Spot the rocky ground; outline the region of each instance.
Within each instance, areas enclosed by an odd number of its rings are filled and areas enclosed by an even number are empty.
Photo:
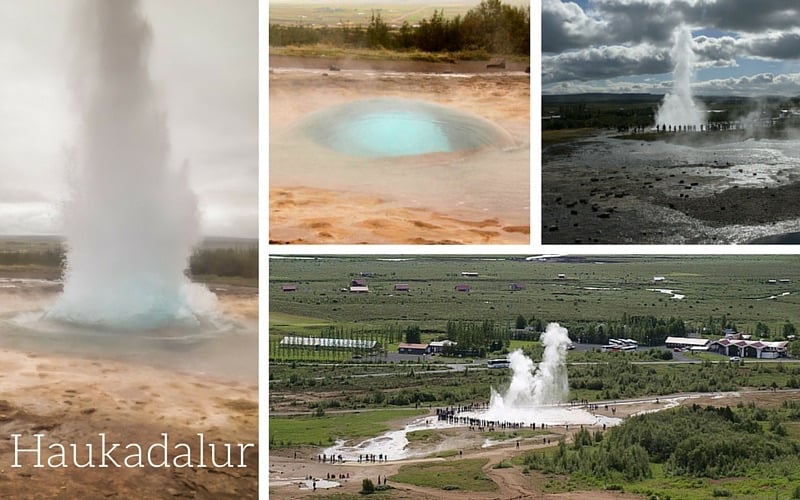
[[[800,191],[800,179],[790,166],[750,164],[737,164],[736,159],[701,150],[672,158],[667,154],[655,161],[655,155],[649,156],[647,161],[635,162],[639,152],[659,145],[617,139],[614,145],[604,133],[594,138],[550,145],[543,147],[542,189],[542,242],[548,244],[625,244],[634,243],[657,244],[720,244],[743,243],[765,236],[797,231],[800,224],[800,204],[797,196]],[[615,165],[613,160],[621,150],[625,153]],[[691,162],[693,153],[698,158]]]

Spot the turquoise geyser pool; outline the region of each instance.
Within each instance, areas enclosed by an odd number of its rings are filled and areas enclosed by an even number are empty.
[[[515,145],[512,136],[501,128],[480,117],[443,106],[416,100],[393,98],[371,98],[338,105],[313,113],[301,122],[300,127],[304,135],[319,145],[347,155],[363,158],[388,158],[440,153],[467,152],[487,148],[505,148]]]

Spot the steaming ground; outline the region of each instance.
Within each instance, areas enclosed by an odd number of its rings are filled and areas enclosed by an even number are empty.
[[[215,289],[220,310],[236,328],[236,333],[220,334],[220,338],[191,343],[155,343],[139,337],[136,349],[131,348],[136,342],[119,338],[119,342],[77,332],[63,340],[35,329],[21,330],[14,320],[25,314],[38,315],[52,304],[61,291],[61,283],[44,277],[31,278],[5,273],[0,278],[0,388],[0,431],[3,435],[22,434],[21,443],[32,447],[33,433],[44,433],[48,442],[98,444],[98,432],[105,432],[110,442],[156,443],[162,432],[168,432],[171,442],[189,441],[200,432],[213,441],[258,443],[257,336],[257,290],[226,286]],[[30,497],[34,492],[42,498],[61,496],[95,498],[113,494],[129,498],[161,498],[165,495],[216,498],[255,498],[258,490],[258,449],[246,456],[247,467],[215,473],[197,469],[94,469],[10,468],[14,443],[8,439],[0,441],[0,453],[6,480],[0,483],[0,496],[11,498]]]
[[[697,141],[684,145],[660,141],[621,140],[608,133],[600,132],[588,138],[543,147],[542,172],[542,238],[544,243],[579,243],[728,244],[747,243],[757,238],[800,231],[800,140],[795,138],[757,140],[724,133],[693,136],[718,140]]]
[[[528,75],[519,69],[487,74],[485,64],[436,65],[408,62],[377,62],[378,69],[368,69],[363,62],[344,61],[342,71],[327,71],[330,61],[290,58],[270,58],[270,241],[278,243],[529,243],[529,110],[530,88]],[[292,127],[310,114],[335,105],[370,97],[408,98],[431,102],[485,118],[512,135],[516,147],[472,153],[442,153],[368,162],[356,162],[330,154],[292,136]],[[443,74],[444,69],[464,73]]]

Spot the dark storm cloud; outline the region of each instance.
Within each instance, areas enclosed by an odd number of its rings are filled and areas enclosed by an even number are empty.
[[[647,42],[662,44],[671,41],[674,27],[681,23],[684,17],[683,12],[691,8],[686,1],[671,1],[673,2],[638,0],[602,0],[594,3],[602,18],[607,19],[609,24],[609,29],[613,36],[614,42],[619,43],[630,42],[634,43]]]
[[[597,0],[590,2],[598,17],[610,20],[610,24],[621,37],[627,36],[632,41],[639,39],[658,41],[671,39],[671,28],[682,22],[692,25],[711,27],[721,30],[755,33],[771,30],[789,30],[800,25],[800,4],[795,0]]]
[[[795,0],[717,0],[715,1],[697,1],[693,7],[684,10],[686,21],[693,24],[700,24],[724,30],[739,31],[753,33],[762,32],[768,30],[788,30],[795,27],[800,26],[800,4]]]
[[[613,46],[607,46],[563,53],[553,56],[546,56],[542,58],[542,83],[545,84],[562,81],[576,80],[583,81],[603,79],[642,74],[656,74],[671,71],[668,50],[659,50],[647,45],[640,45],[635,47]]]
[[[770,34],[765,36],[742,40],[737,44],[746,54],[757,57],[781,60],[800,59],[800,33],[794,32],[792,33],[782,33]]]
[[[742,68],[755,58],[778,61],[800,59],[800,0],[605,0],[590,0],[582,5],[564,0],[543,0],[542,15],[543,84],[551,84],[563,81],[581,82],[625,76],[669,73],[673,70],[669,55],[675,28],[684,23],[696,34],[693,41],[697,67]],[[751,86],[762,82],[738,80],[730,82]]]

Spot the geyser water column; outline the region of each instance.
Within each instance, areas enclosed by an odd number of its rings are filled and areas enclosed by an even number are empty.
[[[79,138],[69,174],[70,198],[64,205],[63,218],[67,246],[63,293],[45,316],[51,319],[111,329],[147,330],[174,324],[197,324],[203,311],[213,308],[214,296],[206,289],[190,283],[184,274],[192,248],[199,238],[199,219],[196,199],[188,184],[188,168],[186,164],[179,170],[169,168],[169,140],[164,112],[161,108],[148,70],[151,36],[150,26],[143,17],[137,0],[89,0],[81,3],[76,19],[79,24],[75,39],[78,43],[73,75],[76,103],[80,111]]]
[[[571,343],[567,330],[556,323],[550,323],[541,337],[544,350],[542,361],[537,365],[520,350],[510,353],[509,358],[513,374],[509,387],[502,393],[491,389],[489,408],[485,411],[477,412],[466,412],[459,415],[488,421],[530,424],[566,425],[573,424],[598,425],[604,423],[613,425],[618,421],[594,415],[582,408],[561,406],[568,395],[569,389],[566,362],[567,349]]]
[[[509,355],[510,366],[513,372],[512,378],[509,386],[505,393],[501,394],[492,389],[490,404],[490,411],[495,409],[499,412],[514,408],[527,408],[563,402],[568,394],[568,383],[566,365],[566,353],[571,342],[568,335],[568,331],[557,323],[549,323],[540,340],[544,348],[542,361],[534,367],[533,361],[523,354],[522,350],[516,350]]]
[[[299,125],[302,133],[319,145],[346,155],[364,158],[380,158],[401,157],[437,153],[475,151],[489,147],[501,148],[513,146],[514,140],[505,130],[480,117],[444,106],[418,100],[382,97],[354,101],[330,107],[312,114]]]
[[[691,80],[694,57],[691,32],[687,26],[681,25],[674,31],[674,42],[670,53],[674,65],[673,82],[672,92],[665,95],[664,99],[656,115],[656,124],[660,129],[664,126],[671,127],[675,131],[675,127],[694,126],[699,130],[701,125],[706,122],[704,109],[692,99]]]

